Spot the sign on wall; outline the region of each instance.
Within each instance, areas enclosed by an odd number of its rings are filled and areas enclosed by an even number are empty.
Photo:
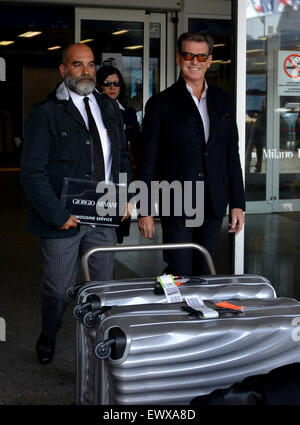
[[[122,54],[120,53],[102,53],[102,65],[109,65],[113,66],[121,71],[122,71]]]
[[[278,51],[278,96],[300,96],[300,51]]]

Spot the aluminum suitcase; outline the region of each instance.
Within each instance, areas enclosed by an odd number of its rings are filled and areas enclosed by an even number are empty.
[[[165,249],[173,248],[171,249],[193,248],[199,250],[205,257],[208,265],[211,272],[211,276],[196,276],[190,277],[184,276],[178,277],[177,281],[182,283],[178,289],[183,300],[186,296],[197,295],[204,299],[219,299],[272,298],[276,298],[276,294],[275,290],[269,281],[264,277],[257,275],[216,275],[214,267],[209,253],[201,246],[194,244],[165,244],[161,245],[139,246],[112,247],[110,248],[94,248],[90,250],[84,255],[82,259],[84,275],[88,282],[82,286],[80,285],[78,289],[76,305],[74,309],[74,316],[78,319],[83,321],[86,326],[94,326],[99,314],[105,306],[117,305],[134,305],[139,304],[162,303],[168,302],[167,298],[156,278],[147,278],[100,282],[94,281],[89,281],[88,259],[94,253],[100,251],[121,251]]]
[[[82,287],[78,293],[74,314],[75,318],[82,319],[83,323],[89,326],[89,322],[93,323],[97,316],[97,309],[101,310],[104,306],[121,305],[130,305],[160,303],[167,303],[168,300],[157,278],[137,278],[135,279],[119,280],[100,282],[92,281]],[[259,275],[244,274],[246,275],[225,275],[195,276],[189,277],[185,276],[175,277],[174,281],[177,283],[180,294],[183,300],[188,296],[197,295],[204,299],[249,299],[254,298],[259,299],[276,298],[276,294],[275,290],[269,281],[265,278]]]
[[[159,303],[166,303],[167,299],[163,291],[158,291],[155,277],[151,279],[141,279],[105,282],[90,282],[80,289],[77,298],[77,304],[74,309],[74,315],[79,320],[76,325],[76,360],[77,382],[77,404],[83,403],[86,398],[85,389],[81,384],[86,374],[93,369],[93,365],[89,368],[86,359],[86,355],[93,347],[95,340],[95,331],[94,326],[98,323],[102,313],[111,305],[129,305]],[[165,249],[192,248],[200,250],[206,257],[212,275],[179,279],[183,281],[188,280],[179,288],[183,300],[187,296],[199,295],[203,299],[214,299],[219,300],[249,298],[276,298],[276,292],[268,280],[260,276],[250,275],[217,276],[209,255],[204,248],[194,244],[169,244],[165,245],[135,246],[104,248],[96,248],[89,251],[83,257],[83,267],[86,279],[89,280],[88,259],[95,251],[112,250],[122,251],[127,250],[144,250]],[[89,364],[94,364],[95,360],[92,356],[89,360]]]
[[[262,300],[236,300],[232,303],[244,308],[240,310],[218,307],[219,317],[204,320],[202,313],[188,306],[186,302],[170,304],[159,304],[111,307],[102,316],[100,324],[94,329],[96,344],[83,348],[87,366],[87,373],[80,377],[80,385],[84,390],[81,404],[120,405],[154,404],[187,405],[197,396],[208,394],[217,389],[225,389],[247,377],[266,373],[281,366],[300,362],[300,347],[297,326],[300,315],[300,303],[294,299],[284,298]],[[206,306],[216,308],[212,301],[203,301]]]

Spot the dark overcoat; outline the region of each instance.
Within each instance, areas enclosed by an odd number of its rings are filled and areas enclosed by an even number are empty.
[[[63,208],[60,201],[64,177],[84,179],[91,179],[93,171],[92,147],[89,132],[79,111],[74,104],[63,82],[45,101],[38,104],[33,107],[25,123],[24,142],[21,163],[21,179],[24,190],[30,202],[28,232],[46,238],[58,238],[74,236],[80,228],[71,228],[66,232],[58,230],[70,217],[70,212]],[[119,173],[127,173],[129,184],[132,176],[122,118],[118,105],[106,95],[94,91],[111,144],[112,162],[112,181],[119,182]]]
[[[149,188],[154,180],[171,182],[177,180],[182,183],[186,181],[204,181],[206,188],[209,192],[214,213],[216,217],[225,217],[227,205],[230,209],[235,208],[245,209],[245,200],[242,174],[239,155],[238,140],[238,135],[231,96],[215,86],[208,85],[207,96],[207,103],[210,125],[209,141],[205,144],[202,120],[196,105],[186,86],[184,79],[180,76],[178,81],[165,90],[149,99],[146,106],[145,114],[142,131],[141,148],[138,174],[139,178],[145,182]]]

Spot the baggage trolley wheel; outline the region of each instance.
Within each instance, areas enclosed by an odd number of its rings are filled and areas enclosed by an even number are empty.
[[[110,341],[103,342],[98,344],[95,348],[95,352],[96,356],[100,359],[105,359],[109,357],[111,353],[111,345],[116,341],[112,340],[108,340]]]
[[[97,323],[98,314],[96,314],[92,312],[87,312],[83,317],[83,323],[86,327],[90,328],[94,327]]]

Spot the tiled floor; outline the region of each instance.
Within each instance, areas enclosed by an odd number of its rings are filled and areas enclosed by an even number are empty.
[[[57,338],[56,354],[53,363],[44,367],[36,363],[34,345],[40,331],[40,286],[42,269],[39,239],[26,234],[26,225],[27,203],[21,191],[17,175],[0,176],[0,186],[1,192],[6,201],[6,206],[0,206],[0,235],[1,241],[0,260],[1,264],[0,285],[0,316],[6,320],[6,342],[0,342],[0,404],[73,404],[75,399],[74,350],[75,339],[74,328],[75,322],[71,308],[66,312],[63,326]],[[245,272],[261,274],[269,279],[274,285],[279,296],[286,296],[300,299],[300,281],[299,277],[300,267],[300,213],[288,213],[286,214],[263,214],[247,216],[245,232]],[[158,252],[117,253],[116,277],[157,276],[163,269],[162,253]],[[215,265],[218,273],[230,273],[230,240],[226,231],[227,225],[225,219],[217,259]],[[126,245],[134,244],[161,243],[161,231],[157,222],[157,235],[153,241],[145,241],[139,234],[136,222],[131,225],[131,236],[124,241]]]

